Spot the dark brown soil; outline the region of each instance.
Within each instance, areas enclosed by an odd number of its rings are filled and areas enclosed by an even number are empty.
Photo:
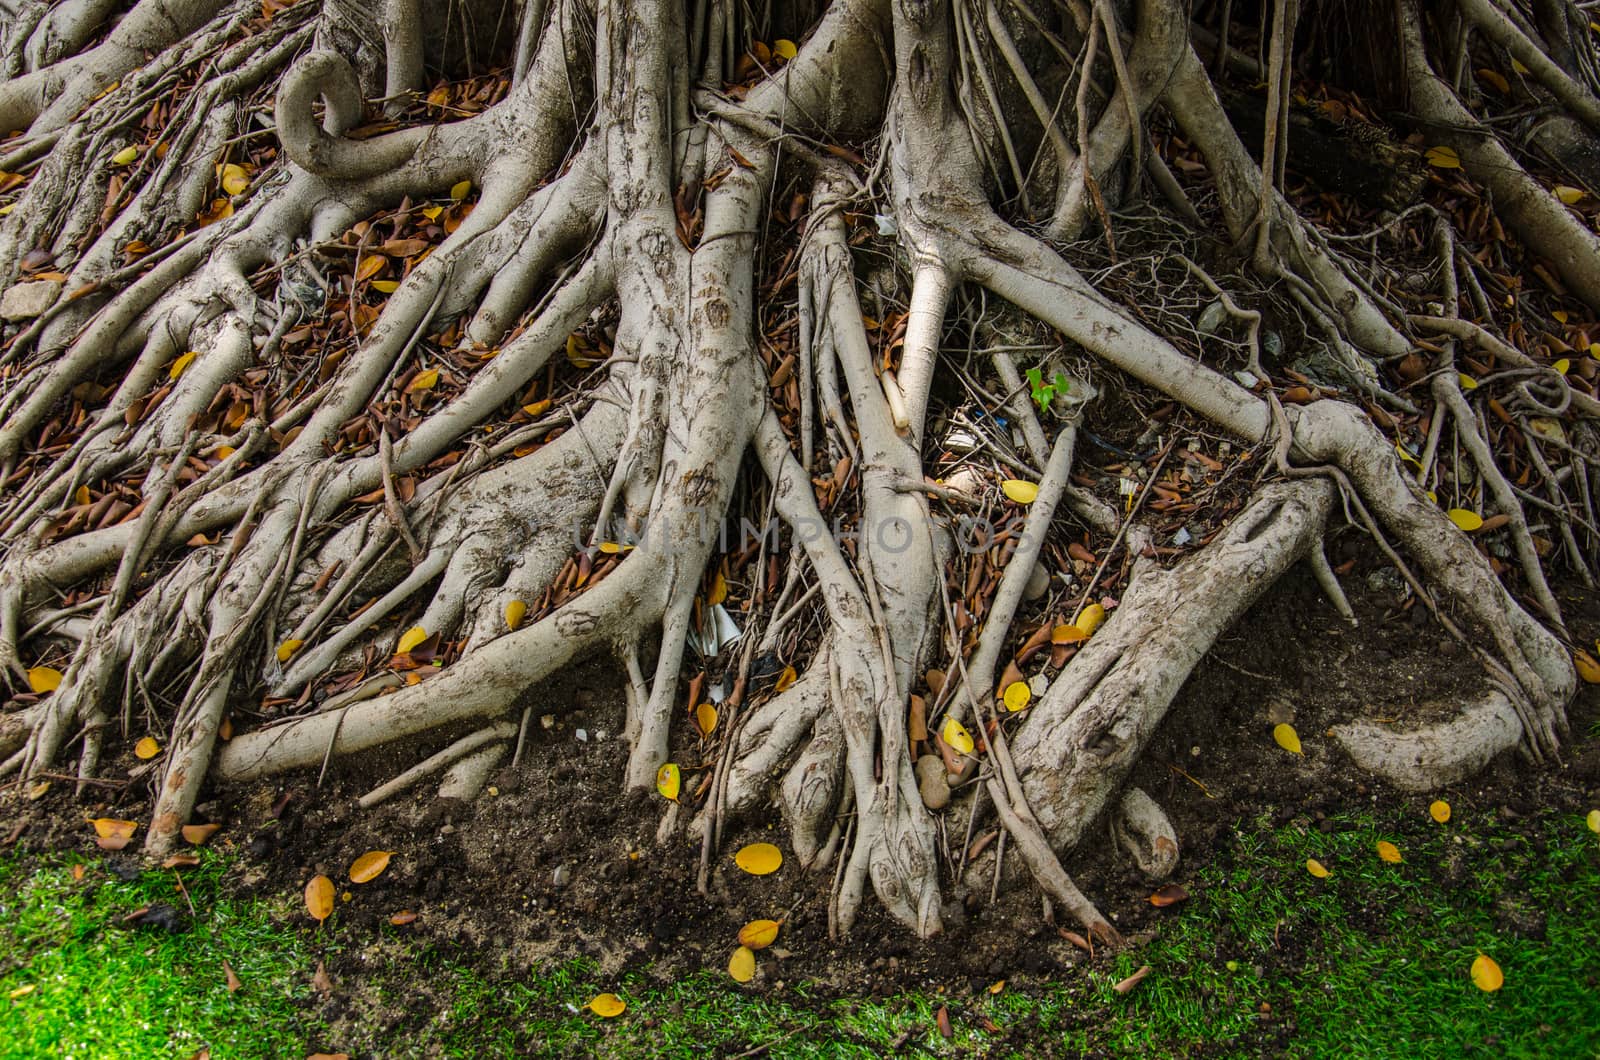
[[[751,990],[776,991],[804,982],[811,997],[881,995],[934,986],[973,990],[998,978],[1040,979],[1088,958],[1043,921],[1037,892],[1028,884],[1009,885],[996,905],[968,911],[952,902],[945,936],[922,943],[867,901],[854,933],[840,942],[827,938],[826,898],[830,881],[786,865],[772,877],[754,878],[735,868],[730,854],[747,841],[785,842],[780,826],[741,822],[716,860],[708,898],[696,892],[699,843],[655,843],[661,802],[621,799],[623,701],[609,667],[592,663],[538,694],[561,717],[549,731],[533,722],[520,770],[500,773],[491,792],[473,804],[445,806],[421,788],[367,813],[355,809],[355,797],[412,762],[360,759],[334,765],[319,791],[314,774],[224,793],[200,809],[225,825],[217,839],[243,850],[245,891],[295,896],[317,872],[342,881],[356,856],[375,848],[396,852],[389,870],[339,907],[341,937],[381,946],[379,926],[404,909],[419,914],[408,930],[440,951],[493,972],[582,956],[593,958],[606,977],[637,969],[666,980],[725,964],[740,926],[755,918],[785,919],[784,933]],[[1179,882],[1214,857],[1266,807],[1282,822],[1405,797],[1353,771],[1324,734],[1329,725],[1357,714],[1406,721],[1442,709],[1478,680],[1475,663],[1428,618],[1399,610],[1400,595],[1353,535],[1332,558],[1364,557],[1345,582],[1361,624],[1342,624],[1304,571],[1288,576],[1204,659],[1132,777],[1168,810],[1184,843]],[[1571,709],[1573,732],[1565,762],[1538,772],[1510,757],[1461,787],[1524,818],[1582,808],[1600,787],[1600,741],[1584,739],[1600,717],[1600,695],[1586,685]],[[7,816],[28,826],[16,842],[21,849],[92,849],[84,812],[141,818],[146,792],[132,784],[121,797],[84,806],[59,789],[31,803],[13,788],[3,796]],[[1065,862],[1084,891],[1135,941],[1164,915],[1146,901],[1153,884],[1110,852],[1099,831]],[[1572,630],[1586,644],[1600,629],[1600,604],[1585,595],[1564,601]],[[1269,736],[1277,720],[1291,720],[1305,741],[1305,760],[1290,760]],[[372,952],[349,944],[330,959],[330,974],[355,978]]]

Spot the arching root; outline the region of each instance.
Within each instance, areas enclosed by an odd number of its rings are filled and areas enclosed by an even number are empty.
[[[1475,701],[1460,707],[1458,715],[1433,725],[1405,731],[1361,719],[1333,727],[1332,734],[1358,767],[1377,775],[1403,791],[1431,792],[1476,774],[1498,755],[1514,747],[1523,738],[1523,727],[1515,708],[1505,693],[1490,689]]]
[[[1119,607],[1063,670],[1042,698],[1027,710],[1009,744],[1019,778],[1030,805],[1055,851],[1071,851],[1106,811],[1190,672],[1215,642],[1293,563],[1305,557],[1318,541],[1333,500],[1333,488],[1323,481],[1269,484],[1209,546],[1167,571],[1141,559]],[[992,855],[987,853],[968,867],[967,881],[975,890],[985,887],[992,870]]]

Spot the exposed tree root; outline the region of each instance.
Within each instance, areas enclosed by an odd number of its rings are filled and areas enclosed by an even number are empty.
[[[366,786],[366,808],[426,780],[445,798],[473,799],[544,706],[529,689],[584,656],[610,653],[626,676],[627,797],[653,797],[659,769],[684,747],[684,686],[721,704],[698,785],[667,811],[662,836],[692,824],[710,861],[734,820],[779,808],[798,865],[834,873],[828,923],[849,932],[869,886],[887,912],[924,938],[943,929],[941,876],[968,894],[990,894],[1013,851],[1051,901],[1107,943],[1119,936],[1060,862],[1098,824],[1154,879],[1178,866],[1175,823],[1127,778],[1194,666],[1292,564],[1305,559],[1340,615],[1355,615],[1321,546],[1332,512],[1348,512],[1485,669],[1486,691],[1458,717],[1410,734],[1358,721],[1335,730],[1356,763],[1409,790],[1457,781],[1515,743],[1538,760],[1557,754],[1576,678],[1529,503],[1555,522],[1565,556],[1587,578],[1597,560],[1590,388],[1497,333],[1479,262],[1431,205],[1442,304],[1417,313],[1293,205],[1284,160],[1299,3],[1277,3],[1270,29],[1267,157],[1257,164],[1231,126],[1174,0],[1056,5],[834,0],[794,51],[763,43],[764,18],[735,4],[523,2],[508,76],[474,95],[472,116],[439,121],[425,4],[377,0],[341,15],[308,1],[268,18],[254,1],[139,0],[89,49],[113,5],[70,0],[0,33],[0,170],[0,276],[15,310],[0,339],[0,669],[19,693],[36,658],[63,660],[60,686],[0,713],[0,769],[32,777],[73,754],[88,781],[137,729],[164,734],[147,851],[170,848],[208,784],[239,783],[392,744],[444,748]],[[1600,245],[1441,77],[1433,26],[1415,3],[1403,6],[1403,60],[1417,116],[1436,125],[1503,218],[1579,298],[1600,309]],[[1210,215],[1272,290],[1253,300],[1183,256],[1180,278],[1247,332],[1248,370],[1228,375],[1212,348],[1115,287],[1127,214],[1145,173],[1191,225]],[[1139,510],[1160,476],[1137,450],[1204,422],[1260,453],[1254,495],[1206,544],[1165,565]],[[1600,130],[1592,61],[1486,0],[1461,0],[1463,18],[1519,60],[1586,138]],[[1278,379],[1290,361],[1262,352],[1266,325],[1330,348],[1343,389],[1406,414],[1433,401],[1415,477],[1361,404],[1291,395]],[[1056,403],[1044,365],[1104,363],[1098,382],[1172,407],[1108,441]],[[1114,553],[1132,565],[1119,605],[1016,710],[1017,660],[1051,646],[1051,621],[1119,578]],[[1425,489],[1445,481],[1505,516],[1516,579],[1557,632],[1538,623]],[[1036,486],[1026,520],[960,557],[960,516],[1005,512],[991,472]],[[1124,514],[1072,481],[1082,437],[1127,459]],[[1214,190],[1191,197],[1151,145],[1168,121],[1204,156]],[[1068,513],[1103,550],[1092,575],[1066,592],[1045,567],[1081,545]],[[1414,328],[1448,336],[1425,385],[1402,391]],[[974,857],[945,827],[989,807],[1005,839]],[[995,298],[1049,340],[1016,342],[983,324]],[[1487,405],[1517,440],[1517,477],[1469,382],[1504,396]],[[765,514],[781,528],[730,548],[725,526]],[[1494,367],[1459,384],[1456,343]],[[253,147],[274,84],[272,155]],[[981,745],[964,754],[941,734],[948,718]],[[261,722],[222,740],[250,701]],[[963,479],[930,480],[960,456]],[[971,323],[964,361],[952,318]],[[720,622],[746,638],[728,654]]]

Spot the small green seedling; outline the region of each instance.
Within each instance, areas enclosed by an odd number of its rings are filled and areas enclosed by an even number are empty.
[[[1055,397],[1066,394],[1070,389],[1070,381],[1064,372],[1057,372],[1048,383],[1044,381],[1042,369],[1035,367],[1027,370],[1025,374],[1030,387],[1031,396],[1042,412],[1048,410]]]

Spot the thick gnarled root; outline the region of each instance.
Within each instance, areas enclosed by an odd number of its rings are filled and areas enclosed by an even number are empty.
[[[1070,852],[1108,808],[1190,672],[1212,645],[1290,566],[1316,547],[1333,500],[1333,487],[1325,481],[1303,481],[1266,486],[1209,546],[1167,571],[1146,562],[1138,566],[1120,606],[1029,710],[1008,743],[1023,790],[1053,849]],[[968,878],[976,889],[993,872],[988,855],[970,866]]]

